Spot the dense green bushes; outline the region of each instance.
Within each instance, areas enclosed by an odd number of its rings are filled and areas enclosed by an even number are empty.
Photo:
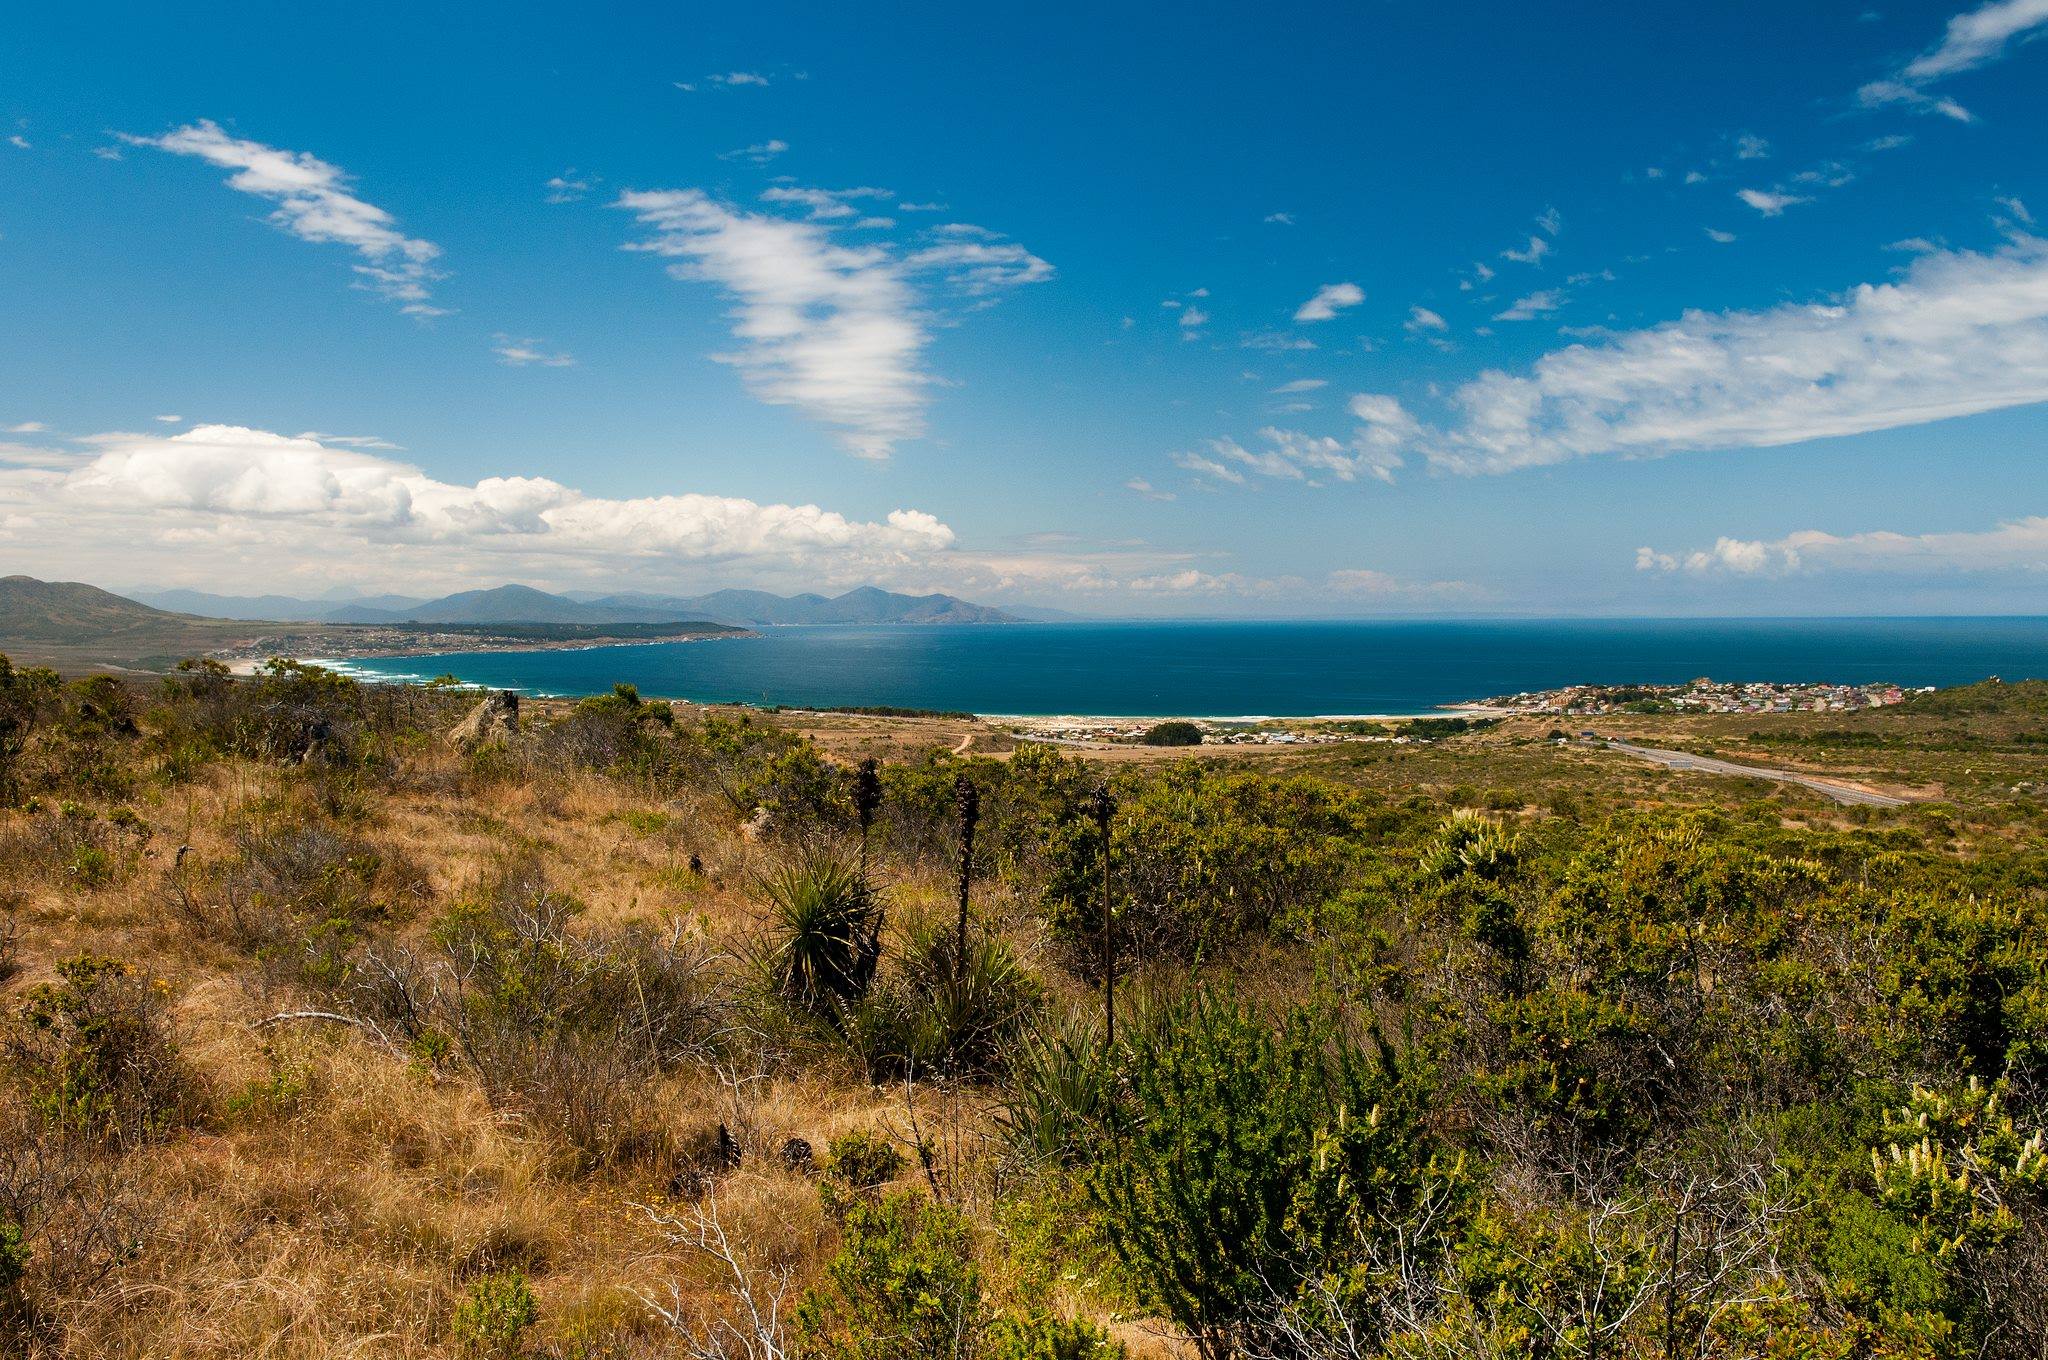
[[[1467,1187],[1460,1158],[1437,1143],[1422,1121],[1429,1087],[1382,1043],[1362,1048],[1319,1015],[1297,1011],[1275,1028],[1228,997],[1196,995],[1168,1009],[1134,1042],[1121,1075],[1128,1088],[1129,1114],[1099,1135],[1087,1183],[1110,1243],[1146,1303],[1182,1325],[1214,1359],[1270,1345],[1268,1318],[1310,1290],[1330,1289],[1366,1330],[1383,1337],[1389,1329],[1374,1296],[1389,1287],[1387,1272],[1428,1268],[1447,1248]]]

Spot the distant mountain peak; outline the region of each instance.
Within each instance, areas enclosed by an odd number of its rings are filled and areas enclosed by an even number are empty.
[[[340,597],[332,587],[318,600],[279,595],[230,596],[198,591],[141,589],[130,593],[148,604],[204,617],[367,624],[425,623],[464,624],[516,623],[597,625],[611,623],[715,622],[745,627],[836,624],[902,624],[935,625],[1010,623],[1023,621],[1020,615],[938,593],[911,596],[864,584],[832,597],[810,592],[786,596],[764,591],[731,588],[694,596],[671,596],[641,591],[554,593],[519,582],[466,590],[427,600],[396,596]]]

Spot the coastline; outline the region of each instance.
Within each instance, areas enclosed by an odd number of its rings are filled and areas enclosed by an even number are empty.
[[[437,634],[412,645],[384,643],[359,648],[322,646],[320,656],[297,648],[262,648],[254,644],[208,653],[213,658],[225,662],[234,675],[253,675],[269,660],[280,658],[346,671],[360,678],[379,678],[402,683],[400,677],[383,677],[377,673],[350,669],[353,662],[473,654],[519,654],[558,651],[574,651],[715,641],[760,636],[751,629],[732,629],[715,632],[700,631],[648,637],[607,636],[543,639],[525,639],[483,634]]]

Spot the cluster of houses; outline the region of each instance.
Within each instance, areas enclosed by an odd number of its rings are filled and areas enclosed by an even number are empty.
[[[1702,678],[1680,685],[1575,686],[1490,699],[1475,707],[1502,713],[1581,715],[1656,712],[1738,713],[1841,712],[1893,705],[1933,687],[1913,691],[1891,683],[1843,684],[1753,682],[1734,683]]]
[[[1157,725],[1158,719],[1073,718],[1037,718],[1010,722],[1013,734],[1035,740],[1070,744],[1141,745],[1147,732]],[[1325,744],[1347,739],[1344,732],[1320,729],[1308,723],[1298,727],[1198,719],[1189,721],[1202,732],[1202,745],[1302,745]]]

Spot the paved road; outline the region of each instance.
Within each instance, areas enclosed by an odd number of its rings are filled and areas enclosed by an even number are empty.
[[[1912,800],[1873,792],[1798,772],[1750,766],[1684,752],[1639,746],[1609,738],[1604,743],[1608,748],[1677,770],[1686,770],[1766,779],[1794,784],[1822,794],[1844,804],[1890,807],[1906,806]]]

